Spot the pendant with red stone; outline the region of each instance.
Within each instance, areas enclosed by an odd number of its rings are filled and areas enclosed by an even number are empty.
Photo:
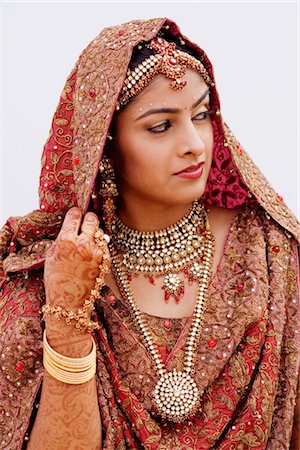
[[[167,62],[171,65],[173,66],[177,64],[177,59],[173,56],[168,56],[167,58]]]
[[[184,293],[184,283],[177,274],[168,274],[164,279],[163,283],[162,288],[165,292],[165,301],[168,302],[171,295],[175,298],[176,303],[180,302],[180,297],[185,294]]]

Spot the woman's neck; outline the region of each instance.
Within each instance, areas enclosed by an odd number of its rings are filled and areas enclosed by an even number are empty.
[[[174,224],[180,220],[192,206],[192,202],[187,204],[177,205],[166,205],[156,202],[151,202],[143,200],[139,202],[136,198],[134,202],[121,200],[118,203],[118,215],[122,222],[130,228],[139,230],[140,231],[153,231],[162,229]]]

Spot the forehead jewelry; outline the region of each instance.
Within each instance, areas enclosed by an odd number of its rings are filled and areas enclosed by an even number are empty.
[[[195,381],[193,377],[196,352],[197,347],[203,326],[205,307],[207,299],[207,293],[212,271],[212,259],[214,247],[214,241],[210,232],[208,219],[206,215],[206,232],[207,232],[204,249],[203,260],[200,271],[198,292],[191,324],[186,343],[183,367],[182,371],[173,370],[168,372],[162,359],[152,336],[150,329],[147,324],[146,318],[137,305],[123,266],[116,257],[116,252],[112,251],[112,269],[121,293],[128,303],[130,308],[131,314],[134,319],[135,323],[141,334],[146,347],[148,351],[153,357],[159,378],[152,396],[152,400],[157,414],[168,420],[176,423],[180,423],[194,415],[199,408],[201,398],[204,391]]]
[[[161,38],[154,38],[148,46],[151,49],[155,51],[155,55],[151,55],[133,70],[128,69],[126,78],[116,108],[118,110],[127,104],[130,98],[138,94],[157,74],[161,73],[167,78],[171,80],[170,87],[176,90],[182,89],[187,84],[183,78],[186,72],[186,68],[190,68],[198,72],[209,86],[215,86],[204,66],[198,59],[187,53],[177,49],[174,43],[170,43]]]

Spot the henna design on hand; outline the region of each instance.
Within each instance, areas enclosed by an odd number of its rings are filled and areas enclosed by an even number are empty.
[[[44,278],[47,304],[54,306],[60,306],[67,309],[74,310],[81,308],[85,300],[88,296],[95,283],[96,278],[99,273],[99,264],[102,262],[103,252],[96,243],[91,235],[96,232],[99,226],[99,220],[95,213],[89,212],[85,215],[82,225],[81,220],[82,214],[79,208],[71,208],[66,215],[62,228],[56,240],[47,253],[46,257]],[[81,225],[81,233],[79,233],[80,225]],[[53,319],[50,324],[54,324]]]

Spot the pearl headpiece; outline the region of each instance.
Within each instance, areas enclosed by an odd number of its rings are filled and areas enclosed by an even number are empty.
[[[177,49],[174,43],[170,43],[161,38],[155,37],[147,47],[157,52],[153,55],[150,55],[147,59],[142,62],[133,70],[128,70],[126,78],[116,108],[118,110],[129,102],[130,98],[136,95],[159,73],[163,74],[166,78],[171,79],[170,87],[176,90],[182,89],[187,83],[182,79],[186,72],[185,69],[190,68],[198,72],[209,86],[215,86],[208,74],[203,64],[198,59],[187,53]]]

